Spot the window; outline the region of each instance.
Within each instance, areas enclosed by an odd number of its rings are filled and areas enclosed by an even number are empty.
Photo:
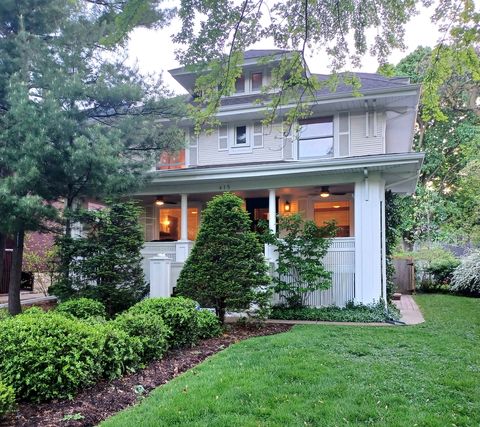
[[[352,236],[351,210],[350,201],[340,201],[318,202],[314,203],[314,217],[315,223],[319,226],[323,226],[328,221],[334,220],[338,228],[336,237],[348,237]]]
[[[327,157],[332,157],[334,148],[333,125],[333,117],[325,117],[321,118],[316,118],[303,120],[299,120],[298,146],[298,158],[304,158]]]
[[[156,166],[156,170],[160,170],[177,169],[186,167],[185,160],[185,150],[181,150],[174,153],[165,152],[161,153],[160,158]]]
[[[241,126],[236,126],[235,131],[235,145],[246,146],[247,144],[247,126],[243,125]]]
[[[262,87],[263,83],[263,75],[261,72],[251,73],[251,87],[252,91],[260,91]]]
[[[163,241],[179,241],[181,234],[181,208],[161,208],[159,211],[159,233],[158,240]],[[187,234],[189,240],[195,241],[198,230],[199,208],[188,208],[188,217],[187,221],[188,227]]]
[[[236,80],[235,85],[235,92],[238,93],[244,93],[245,91],[245,77],[242,75]]]

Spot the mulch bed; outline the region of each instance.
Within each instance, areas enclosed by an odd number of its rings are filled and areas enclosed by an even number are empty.
[[[175,377],[198,364],[210,356],[241,340],[257,336],[265,336],[288,331],[293,325],[281,324],[267,324],[261,327],[230,325],[228,330],[223,336],[206,340],[191,348],[169,351],[162,360],[153,362],[146,368],[137,372],[109,382],[99,382],[94,386],[83,391],[72,400],[57,400],[42,404],[20,403],[16,412],[2,422],[0,420],[0,426],[36,426],[49,427],[53,426],[72,427],[79,427],[94,426],[117,412],[138,402],[138,396],[134,387],[142,385],[146,393],[168,382]],[[85,418],[79,420],[64,420],[64,416],[80,414]]]

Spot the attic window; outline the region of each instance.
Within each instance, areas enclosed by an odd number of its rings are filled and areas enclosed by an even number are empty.
[[[244,93],[245,91],[245,77],[242,75],[236,80],[235,85],[235,92],[238,93]]]
[[[263,82],[263,75],[261,72],[251,73],[251,85],[252,91],[257,91],[261,90]]]

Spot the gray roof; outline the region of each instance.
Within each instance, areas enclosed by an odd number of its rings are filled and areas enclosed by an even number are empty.
[[[404,77],[396,77],[390,78],[374,73],[349,73],[350,76],[352,74],[360,80],[361,84],[359,91],[361,93],[372,90],[376,90],[408,87],[410,83],[409,79]],[[250,104],[259,100],[268,102],[270,96],[266,94],[255,94],[236,95],[224,98],[221,102],[221,106],[229,106],[245,104]],[[352,93],[352,87],[340,81],[335,90],[331,91],[329,87],[325,86],[316,92],[317,99],[331,95],[332,93],[348,95]],[[325,81],[331,76],[323,74],[312,74],[321,81]]]
[[[246,60],[251,59],[268,56],[292,52],[291,50],[277,49],[253,49],[249,50],[244,51],[244,59]]]

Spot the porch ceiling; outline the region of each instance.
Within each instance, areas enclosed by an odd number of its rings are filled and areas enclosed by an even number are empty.
[[[380,174],[385,181],[388,188],[395,192],[413,193],[424,155],[423,153],[396,154],[335,159],[311,162],[305,162],[297,161],[237,166],[233,165],[191,168],[177,170],[157,171],[152,173],[152,179],[135,196],[170,195],[184,193],[190,194],[209,193],[215,194],[226,191],[241,191],[306,187],[313,187],[325,185],[339,185],[350,184],[363,178],[366,171],[370,174]]]

